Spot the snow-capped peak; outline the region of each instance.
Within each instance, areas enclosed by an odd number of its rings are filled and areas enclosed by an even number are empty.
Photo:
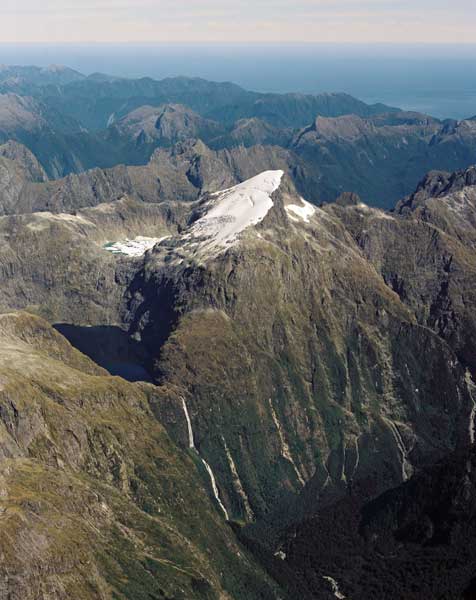
[[[207,213],[194,223],[187,237],[192,238],[207,238],[203,245],[210,248],[220,246],[225,247],[235,241],[240,233],[250,226],[255,225],[262,221],[274,204],[270,195],[279,188],[284,172],[280,170],[266,171],[231,188],[212,194]]]

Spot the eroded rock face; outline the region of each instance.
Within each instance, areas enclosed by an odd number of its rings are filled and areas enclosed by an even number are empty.
[[[285,149],[275,146],[254,146],[250,148],[239,147],[215,151],[199,140],[192,139],[177,143],[173,147],[157,149],[152,155],[149,162],[142,166],[129,166],[121,165],[108,169],[93,169],[56,180],[39,183],[23,172],[21,164],[16,160],[9,165],[12,172],[20,171],[15,184],[0,190],[0,214],[20,214],[40,211],[69,212],[115,201],[126,195],[137,200],[148,203],[167,202],[194,202],[204,194],[229,187],[269,169],[280,169],[293,176],[301,192],[307,196],[316,188],[317,181],[299,160]],[[24,153],[29,151],[24,147]]]
[[[40,314],[54,323],[67,323],[79,325],[119,325],[123,294],[138,268],[137,263],[143,261],[142,256],[132,257],[113,255],[103,247],[107,244],[132,239],[139,235],[162,237],[176,231],[176,224],[168,218],[173,211],[168,205],[142,203],[126,197],[115,202],[80,211],[75,214],[46,212],[0,217],[0,310],[27,309]]]
[[[315,122],[297,134],[289,148],[303,160],[309,168],[313,167],[321,176],[321,182],[329,190],[327,198],[322,195],[321,200],[333,200],[342,192],[350,191],[358,193],[364,201],[372,205],[390,208],[401,198],[413,190],[426,171],[441,170],[453,171],[473,165],[476,145],[476,128],[474,120],[443,122],[422,114],[407,112],[362,117],[355,115],[345,115],[338,117],[318,117]]]

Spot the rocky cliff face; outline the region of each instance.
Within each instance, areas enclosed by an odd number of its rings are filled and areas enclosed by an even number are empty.
[[[335,118],[318,117],[313,124],[300,132],[289,147],[307,163],[314,165],[328,185],[334,186],[333,196],[322,200],[333,199],[341,192],[350,191],[357,192],[369,204],[391,208],[395,202],[413,190],[426,171],[437,169],[451,171],[472,165],[475,158],[475,124],[471,120],[459,122],[453,121],[441,122],[425,115],[402,112],[364,118],[354,115],[346,115]]]
[[[47,212],[0,217],[0,306],[2,310],[17,309],[28,309],[49,319],[51,323],[62,322],[83,325],[118,325],[124,291],[142,259],[140,255],[135,257],[108,252],[105,246],[134,239],[138,236],[154,239],[168,235],[176,230],[176,224],[168,218],[174,209],[164,204],[147,204],[125,197],[116,202],[81,211],[74,214]]]
[[[174,104],[169,104],[157,107],[143,106],[133,111],[115,123],[111,129],[111,134],[115,133],[122,137],[130,138],[136,145],[156,142],[163,145],[172,145],[176,142],[191,138],[201,138],[205,141],[210,138],[219,134],[222,129],[217,122],[203,118],[197,113],[182,105]]]
[[[188,140],[167,148],[158,148],[145,166],[129,166],[121,165],[108,169],[94,169],[37,185],[37,181],[19,171],[24,167],[16,161],[9,168],[20,172],[13,187],[5,177],[9,187],[8,193],[0,194],[0,214],[15,214],[41,211],[64,212],[73,212],[80,209],[118,200],[125,195],[145,203],[196,201],[202,194],[236,184],[268,169],[282,169],[292,176],[301,191],[313,198],[312,190],[316,188],[317,180],[301,161],[286,150],[276,146],[254,146],[250,148],[236,147],[231,149],[213,150],[199,140]]]
[[[367,497],[410,478],[413,472],[473,439],[474,394],[471,381],[475,365],[465,357],[472,356],[471,287],[472,271],[462,272],[462,261],[472,260],[472,254],[462,249],[448,271],[448,248],[436,242],[442,234],[427,222],[390,215],[363,205],[317,209],[301,201],[290,182],[283,182],[272,195],[273,205],[261,224],[219,252],[209,240],[210,229],[199,227],[205,238],[194,242],[196,225],[180,239],[166,239],[151,252],[130,287],[126,313],[133,335],[144,343],[154,358],[155,380],[180,388],[189,405],[198,448],[214,469],[228,511],[244,520],[260,519],[300,493],[306,511],[323,499],[358,489]],[[449,310],[441,291],[453,271],[460,274],[454,281],[454,293],[465,300],[453,303],[455,336],[443,333],[439,324]],[[442,236],[454,253],[461,242],[450,236]],[[180,431],[173,425],[178,440],[186,441],[185,420]],[[399,281],[419,288],[402,295]]]
[[[25,147],[13,141],[10,141],[0,146],[0,214],[7,213],[14,213],[20,205],[20,199],[27,193],[27,188],[33,188],[35,183],[46,182],[48,179],[45,172],[33,154]]]

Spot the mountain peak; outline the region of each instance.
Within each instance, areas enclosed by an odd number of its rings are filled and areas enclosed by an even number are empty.
[[[426,201],[432,198],[442,198],[451,194],[462,191],[465,188],[471,187],[476,185],[476,166],[473,165],[465,169],[451,173],[443,171],[430,171],[420,182],[415,192],[405,198],[396,205],[396,212],[403,213],[414,210],[424,205]]]
[[[263,172],[231,188],[214,193],[209,196],[210,200],[206,203],[206,213],[193,224],[187,237],[198,239],[205,238],[203,243],[205,248],[213,249],[218,247],[225,248],[236,241],[238,237],[245,229],[262,221],[274,204],[271,195],[279,188],[284,172],[280,170]]]

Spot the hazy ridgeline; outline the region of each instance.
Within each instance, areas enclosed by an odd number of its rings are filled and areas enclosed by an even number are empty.
[[[316,93],[344,91],[368,102],[381,102],[408,110],[415,110],[440,118],[467,118],[476,114],[476,46],[432,45],[368,45],[343,44],[271,45],[182,45],[178,44],[158,45],[122,45],[95,44],[79,46],[71,45],[53,46],[0,45],[0,63],[45,66],[52,63],[62,63],[87,74],[99,71],[118,76],[160,78],[179,75],[198,77],[216,81],[232,81],[246,88],[259,91]]]

